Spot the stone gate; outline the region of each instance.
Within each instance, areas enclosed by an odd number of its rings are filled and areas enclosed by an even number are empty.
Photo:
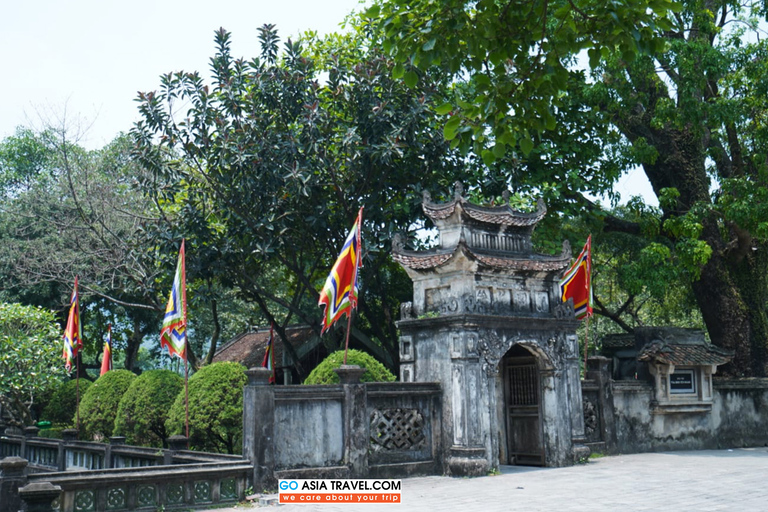
[[[407,251],[400,236],[393,240],[393,258],[403,266],[413,281],[413,302],[401,306],[400,369],[402,382],[439,382],[443,390],[443,440],[445,473],[456,475],[482,475],[501,464],[560,466],[572,464],[576,457],[584,455],[584,426],[574,305],[560,302],[557,282],[571,261],[571,248],[566,240],[560,255],[552,256],[537,254],[532,251],[531,233],[547,211],[541,199],[534,213],[515,211],[508,204],[490,207],[473,204],[463,197],[463,188],[457,183],[453,200],[437,205],[425,192],[422,209],[439,229],[439,245],[430,251]]]

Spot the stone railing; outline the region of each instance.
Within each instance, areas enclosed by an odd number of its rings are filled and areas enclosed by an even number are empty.
[[[258,368],[248,370],[249,381],[244,394],[244,456],[252,461],[254,488],[272,488],[280,478],[399,478],[408,474],[442,474],[441,426],[442,410],[442,389],[437,383],[359,383],[361,372],[354,367],[338,369],[343,384],[315,386],[268,386],[269,370]]]
[[[83,442],[73,439],[73,432],[67,432],[67,439],[57,440],[34,437],[36,430],[28,429],[25,436],[7,435],[0,437],[0,488],[3,498],[0,502],[0,512],[18,512],[25,488],[32,501],[46,495],[41,489],[58,489],[52,508],[64,512],[96,512],[104,510],[165,509],[200,507],[243,500],[254,467],[240,456],[186,451],[186,437],[174,436],[169,440],[170,448],[165,450],[124,445],[124,438],[112,437],[109,444]]]

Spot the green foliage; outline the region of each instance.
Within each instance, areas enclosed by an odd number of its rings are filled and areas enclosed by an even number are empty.
[[[58,425],[69,427],[73,426],[72,419],[72,412],[76,407],[78,383],[76,379],[71,379],[60,384],[51,395],[42,413],[41,420],[46,420]],[[92,384],[90,381],[80,378],[79,387],[80,398],[84,397],[86,392]]]
[[[322,316],[317,307],[318,293],[359,208],[364,205],[362,290],[360,320],[355,339],[392,368],[397,361],[396,310],[407,295],[407,277],[389,258],[390,239],[396,231],[410,232],[421,217],[422,184],[441,192],[463,173],[458,153],[450,149],[432,112],[437,85],[424,78],[415,86],[391,79],[392,63],[360,33],[282,42],[272,25],[260,27],[261,55],[249,61],[231,55],[232,35],[223,29],[216,31],[211,83],[194,71],[163,74],[158,91],[139,94],[140,121],[133,130],[137,158],[151,174],[141,179],[146,191],[175,222],[146,232],[165,252],[172,254],[169,241],[186,237],[189,257],[187,270],[201,277],[235,284],[242,296],[258,304],[262,315],[269,320],[290,317],[316,327]],[[183,123],[175,118],[179,100],[189,104]],[[334,345],[341,333],[332,332]]]
[[[347,355],[347,365],[356,365],[366,369],[365,373],[361,376],[361,382],[392,382],[397,379],[390,371],[370,355],[362,351],[350,349]],[[340,350],[333,353],[326,357],[309,375],[303,383],[307,385],[314,384],[334,384],[339,383],[339,377],[333,370],[341,366],[344,359],[344,351]]]
[[[231,453],[240,453],[242,440],[243,388],[247,381],[244,366],[233,362],[219,362],[203,367],[189,379],[189,434],[191,446],[196,450]],[[166,427],[167,435],[183,435],[185,431],[185,393],[179,393],[169,412]]]
[[[124,435],[128,444],[147,446],[163,446],[167,437],[165,425],[170,409],[179,393],[183,390],[183,379],[177,374],[169,370],[151,370],[143,373],[134,379],[120,401],[115,420],[114,429],[115,435]]]
[[[101,376],[92,384],[82,398],[80,406],[80,420],[81,438],[86,439],[106,440],[113,435],[114,425],[120,401],[136,377],[133,373],[127,370],[112,370]]]
[[[36,307],[13,304],[0,303],[0,402],[14,424],[21,426],[32,424],[32,417],[29,407],[42,394],[64,377],[64,365],[61,359],[62,341],[62,332],[58,325],[52,312]]]
[[[451,108],[443,104],[436,112],[450,116],[445,123],[444,135],[456,145],[483,155],[485,164],[490,166],[510,148],[528,157],[534,149],[539,135],[558,125],[557,113],[567,101],[564,91],[568,89],[571,78],[570,66],[576,55],[587,50],[591,67],[597,67],[604,58],[614,53],[631,63],[638,55],[653,51],[662,44],[656,30],[671,26],[666,16],[668,10],[677,8],[677,4],[668,0],[656,1],[573,2],[515,1],[510,2],[453,0],[437,2],[428,0],[379,1],[370,7],[363,17],[381,37],[384,50],[396,61],[392,76],[401,77],[412,87],[428,73],[442,72],[457,78],[455,90],[467,92],[450,98]],[[495,141],[494,150],[481,151],[488,137]]]

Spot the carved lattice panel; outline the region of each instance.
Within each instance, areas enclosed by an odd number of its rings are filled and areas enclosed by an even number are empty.
[[[108,489],[107,494],[107,510],[117,510],[126,508],[126,492],[125,488],[120,487],[118,488],[114,488]]]
[[[371,435],[370,444],[373,451],[403,451],[418,450],[424,447],[426,443],[424,418],[418,409],[376,409],[371,413],[370,431]]]

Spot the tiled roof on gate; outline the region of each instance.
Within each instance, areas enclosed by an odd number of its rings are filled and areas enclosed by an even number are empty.
[[[428,217],[434,220],[444,219],[450,217],[458,207],[463,214],[476,221],[487,224],[506,226],[525,227],[533,226],[543,219],[547,211],[546,206],[541,198],[537,202],[537,211],[530,213],[521,212],[513,209],[508,205],[496,206],[491,207],[476,205],[459,196],[447,203],[439,204],[431,202],[430,196],[426,193],[422,205],[423,210]]]
[[[483,266],[496,269],[550,272],[564,269],[569,265],[571,258],[570,245],[564,245],[563,252],[557,256],[551,256],[535,254],[523,258],[509,257],[497,252],[482,251],[468,247],[465,243],[461,242],[451,250],[428,251],[418,252],[404,249],[400,243],[393,243],[393,259],[405,267],[417,270],[433,269],[445,264],[461,251],[469,258],[478,262]]]
[[[733,357],[734,353],[707,343],[671,343],[660,340],[655,340],[645,345],[637,357],[639,361],[650,361],[678,366],[715,365],[721,365],[730,361]]]

